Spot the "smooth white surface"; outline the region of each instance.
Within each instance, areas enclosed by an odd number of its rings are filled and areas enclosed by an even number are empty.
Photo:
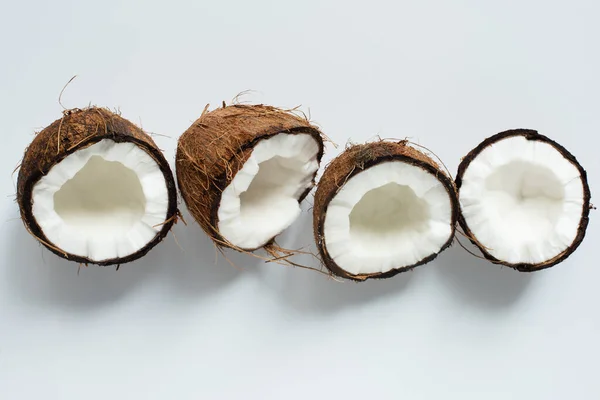
[[[439,251],[448,240],[452,232],[451,223],[451,205],[448,193],[442,184],[434,175],[423,169],[403,162],[396,161],[380,163],[357,174],[348,180],[328,205],[327,213],[324,223],[325,242],[329,254],[340,267],[353,274],[384,272],[394,269],[412,265]]]
[[[543,142],[526,140],[522,135],[501,140],[482,151],[473,161],[465,172],[460,192],[460,201],[464,216],[475,237],[498,259],[512,263],[539,263],[552,259],[568,248],[576,238],[583,211],[583,185],[579,170],[551,145]]]
[[[158,165],[150,155],[133,143],[118,143],[109,139],[103,139],[97,143],[73,153],[56,165],[34,185],[32,193],[32,212],[45,235],[52,243],[68,253],[99,261],[131,255],[153,240],[166,218],[168,206],[168,193],[164,176]]]
[[[303,134],[286,134],[282,133],[260,141],[255,145],[251,155],[229,185],[223,191],[218,212],[219,232],[232,244],[243,249],[254,249],[264,245],[273,237],[291,225],[298,217],[301,211],[298,199],[312,184],[313,175],[320,165],[316,158],[320,147],[311,135]]]
[[[600,190],[598,94],[600,90],[598,0],[551,1],[327,1],[140,1],[96,3],[60,0],[55,2],[2,2],[0,31],[0,109],[2,213],[0,232],[0,397],[11,400],[202,399],[327,399],[594,400],[600,398],[597,366],[600,359],[600,276],[596,248],[600,242],[598,212],[592,212],[588,234],[580,249],[562,265],[534,274],[522,274],[472,257],[455,245],[432,263],[386,281],[339,284],[311,271],[280,267],[228,251],[226,256],[242,269],[235,269],[221,257],[215,266],[215,249],[185,211],[187,226],[179,224],[173,229],[183,253],[171,235],[142,259],[120,268],[81,268],[55,257],[37,244],[20,223],[10,176],[34,132],[62,115],[56,97],[73,74],[79,74],[62,96],[66,108],[95,104],[121,108],[125,117],[162,136],[154,136],[173,163],[176,139],[199,116],[208,101],[214,108],[246,88],[258,91],[241,99],[289,107],[300,105],[341,148],[328,147],[325,163],[340,151],[349,137],[356,142],[382,137],[409,138],[433,149],[454,173],[461,158],[485,137],[517,126],[537,129],[572,150],[587,170],[594,195]],[[279,242],[296,249],[313,242],[309,199],[301,216]],[[316,265],[309,255],[298,261]]]

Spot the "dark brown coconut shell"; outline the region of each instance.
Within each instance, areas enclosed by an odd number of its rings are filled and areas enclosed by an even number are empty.
[[[85,109],[65,110],[63,117],[57,120],[37,134],[35,138],[26,151],[20,167],[17,186],[17,199],[22,219],[28,231],[51,251],[59,256],[72,261],[86,264],[109,265],[122,264],[142,257],[165,237],[175,221],[177,213],[177,203],[175,182],[169,165],[162,153],[150,136],[137,126],[107,109],[93,107]],[[164,176],[169,196],[169,202],[166,220],[161,230],[151,242],[137,252],[126,257],[97,261],[67,253],[63,251],[47,239],[34,217],[32,211],[32,191],[35,184],[50,171],[50,169],[72,153],[95,144],[104,139],[110,139],[116,142],[132,142],[144,150],[156,161]]]
[[[244,251],[253,251],[257,249],[240,249],[229,243],[218,231],[218,211],[222,192],[229,184],[250,156],[255,145],[260,141],[281,133],[296,134],[309,134],[317,141],[319,148],[317,158],[320,163],[323,153],[323,140],[321,132],[306,119],[284,110],[264,105],[231,105],[208,112],[204,112],[184,133],[179,140],[176,158],[176,171],[179,189],[190,213],[217,245]],[[299,197],[298,202],[302,201],[310,191],[310,187]]]
[[[462,184],[464,174],[473,160],[485,149],[497,142],[510,137],[518,136],[522,136],[528,140],[533,140],[543,142],[548,144],[555,148],[560,154],[577,168],[580,173],[583,186],[584,200],[581,217],[576,237],[571,245],[563,252],[552,259],[542,263],[536,264],[525,263],[513,264],[498,259],[491,255],[483,245],[477,241],[477,239],[471,231],[463,215],[461,210],[459,218],[459,224],[472,243],[477,246],[485,258],[496,264],[503,265],[524,272],[533,272],[551,267],[563,261],[571,255],[583,241],[589,220],[590,203],[591,195],[588,184],[586,172],[573,155],[561,145],[534,130],[524,129],[517,129],[501,132],[486,139],[464,157],[459,166],[457,176],[455,182],[460,195],[460,188]]]
[[[334,274],[341,277],[358,281],[364,281],[371,278],[381,279],[392,277],[401,272],[407,271],[431,261],[440,253],[451,245],[458,216],[458,202],[454,184],[451,178],[429,156],[409,145],[407,141],[392,142],[387,140],[370,143],[350,146],[329,164],[319,182],[315,196],[313,225],[315,240],[325,267]],[[380,163],[389,161],[396,161],[410,164],[422,168],[436,177],[445,187],[451,200],[452,212],[452,234],[439,252],[435,253],[412,265],[399,267],[384,273],[360,274],[356,275],[348,272],[335,263],[328,253],[324,232],[324,224],[329,203],[349,179],[367,169]]]

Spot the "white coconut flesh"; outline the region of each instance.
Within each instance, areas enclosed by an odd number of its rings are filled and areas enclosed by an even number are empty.
[[[100,261],[126,257],[145,247],[161,230],[167,214],[169,198],[164,176],[155,160],[145,151],[133,143],[118,143],[109,139],[103,139],[97,143],[73,153],[51,168],[48,174],[42,177],[33,187],[33,215],[47,239],[55,246],[67,253],[87,258],[93,261]]]
[[[319,144],[310,134],[294,134],[280,133],[258,142],[254,147],[251,155],[223,192],[218,210],[218,229],[221,235],[233,245],[243,249],[253,249],[261,247],[274,237],[292,224],[300,214],[299,197],[313,185],[313,178],[319,166],[318,155],[320,148]]]
[[[391,270],[414,265],[429,256],[438,253],[453,233],[452,224],[452,205],[450,196],[441,181],[423,168],[399,161],[381,162],[351,177],[328,204],[324,225],[325,246],[329,255],[338,266],[353,275],[384,273]]]
[[[564,252],[575,240],[582,215],[584,200],[584,186],[579,170],[549,143],[527,139],[521,136],[512,136],[494,143],[477,155],[464,172],[460,195],[460,204],[464,218],[472,234],[488,253],[499,260],[514,264],[522,263],[537,264],[550,260]]]

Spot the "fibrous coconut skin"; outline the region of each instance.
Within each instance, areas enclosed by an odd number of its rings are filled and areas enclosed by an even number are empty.
[[[281,134],[294,135],[309,135],[317,145],[316,156],[317,167],[323,155],[323,138],[321,132],[307,120],[289,111],[265,105],[223,105],[223,107],[207,112],[208,106],[203,113],[184,133],[179,140],[176,158],[176,171],[179,189],[190,213],[203,229],[219,247],[228,247],[239,251],[248,252],[273,245],[276,234],[264,243],[248,247],[236,245],[226,238],[219,229],[219,209],[223,194],[252,155],[256,146]],[[307,196],[314,184],[316,170],[311,175],[306,189],[296,197],[298,204]],[[271,217],[267,212],[263,217],[267,220]]]
[[[486,139],[464,157],[459,166],[455,182],[460,196],[461,190],[464,186],[465,174],[476,158],[487,149],[491,149],[501,141],[517,138],[521,138],[529,142],[539,143],[543,146],[550,146],[562,157],[563,161],[568,162],[577,173],[574,179],[581,182],[581,186],[578,190],[580,199],[576,200],[580,207],[580,217],[574,231],[573,240],[565,249],[554,256],[542,262],[531,263],[527,262],[510,262],[495,257],[492,253],[495,249],[486,247],[476,236],[467,222],[462,204],[459,219],[459,224],[466,235],[474,245],[478,247],[484,257],[493,263],[509,267],[522,272],[532,272],[549,268],[565,260],[576,250],[583,240],[589,220],[590,202],[591,196],[586,172],[574,156],[565,148],[551,139],[534,130],[526,129],[515,129],[499,133]],[[520,227],[512,227],[516,231]],[[569,181],[574,184],[573,179]]]
[[[458,216],[458,203],[455,187],[451,178],[429,156],[409,145],[408,141],[403,140],[398,142],[386,141],[379,141],[365,144],[351,145],[339,156],[329,164],[320,180],[316,190],[313,211],[313,225],[315,240],[323,263],[330,272],[340,277],[360,282],[370,279],[377,279],[390,278],[401,272],[407,271],[431,261],[440,253],[451,245],[454,235],[455,227]],[[380,166],[389,162],[405,163],[422,169],[432,176],[437,178],[448,194],[450,219],[448,229],[450,233],[444,244],[440,246],[439,250],[410,265],[402,265],[385,272],[353,274],[349,272],[335,262],[328,250],[325,232],[325,222],[328,212],[328,206],[334,198],[351,179],[373,167]]]
[[[118,265],[135,260],[143,256],[166,236],[177,218],[177,201],[175,181],[168,163],[160,150],[149,135],[132,123],[105,108],[91,107],[84,109],[65,110],[62,117],[38,133],[26,151],[20,167],[17,186],[17,199],[22,219],[28,231],[46,247],[60,257],[83,264]],[[132,143],[145,152],[155,161],[163,176],[168,196],[168,202],[166,216],[163,222],[153,229],[157,230],[155,237],[137,251],[124,257],[97,260],[68,253],[47,238],[34,216],[32,192],[37,183],[50,172],[53,167],[74,153],[108,140],[117,143]]]

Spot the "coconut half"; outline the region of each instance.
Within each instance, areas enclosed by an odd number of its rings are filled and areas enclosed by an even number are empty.
[[[291,225],[300,213],[300,203],[312,189],[323,152],[323,141],[320,131],[305,119],[286,111],[263,105],[234,105],[203,113],[179,139],[176,161],[177,178],[181,194],[191,214],[213,240],[219,245],[245,251],[252,251],[271,243],[275,236]]]
[[[149,135],[133,124],[108,110],[100,108],[66,111],[63,117],[38,133],[26,152],[19,172],[17,197],[22,219],[30,233],[54,253],[72,261],[102,265],[121,264],[141,257],[165,237],[176,218],[177,211],[175,182],[168,163]]]
[[[387,278],[431,261],[452,242],[458,213],[457,197],[452,180],[430,157],[411,146],[405,141],[397,142],[380,141],[361,145],[353,145],[329,164],[320,181],[315,195],[314,214],[314,232],[317,245],[324,264],[331,272],[341,277],[362,281],[371,278]]]
[[[590,192],[585,171],[572,154],[559,144],[533,130],[518,129],[500,133],[485,140],[465,157],[459,166],[456,182],[458,188],[461,212],[460,223],[465,232],[486,258],[494,262],[522,271],[534,271],[550,267],[564,260],[579,246],[585,235],[590,207]]]

